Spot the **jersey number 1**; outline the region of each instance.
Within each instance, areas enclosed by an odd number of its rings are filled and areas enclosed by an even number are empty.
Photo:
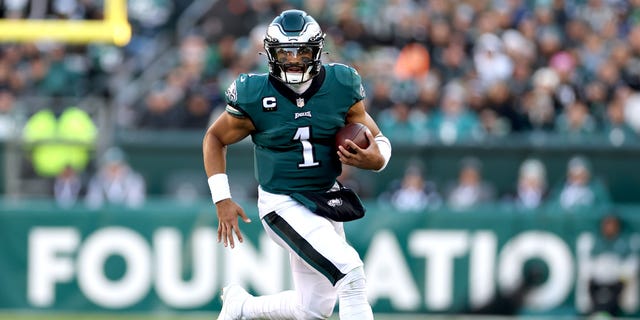
[[[296,132],[293,139],[298,140],[302,143],[303,149],[302,148],[303,154],[303,163],[298,163],[298,167],[301,168],[318,166],[319,162],[315,161],[314,156],[313,144],[309,141],[310,137],[310,126],[304,127],[299,127]]]

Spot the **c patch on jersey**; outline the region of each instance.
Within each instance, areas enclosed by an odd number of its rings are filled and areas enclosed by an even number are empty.
[[[265,97],[262,99],[262,103],[263,111],[268,112],[277,110],[277,101],[275,97],[269,96],[271,97]]]

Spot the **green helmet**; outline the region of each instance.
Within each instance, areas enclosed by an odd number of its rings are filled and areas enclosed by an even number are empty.
[[[270,74],[285,83],[294,84],[302,83],[310,80],[319,73],[321,66],[321,57],[325,36],[317,22],[305,12],[300,10],[286,10],[274,19],[267,29],[264,41],[264,46],[269,62]]]

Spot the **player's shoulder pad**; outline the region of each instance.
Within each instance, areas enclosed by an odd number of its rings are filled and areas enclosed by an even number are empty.
[[[361,78],[356,69],[350,66],[344,64],[338,63],[331,63],[325,66],[332,70],[336,78],[341,84],[349,86],[355,85],[359,85],[361,82]]]
[[[243,73],[238,76],[231,84],[225,92],[225,99],[228,104],[234,106],[240,106],[252,102],[260,96],[259,93],[267,82],[267,74],[247,74]]]

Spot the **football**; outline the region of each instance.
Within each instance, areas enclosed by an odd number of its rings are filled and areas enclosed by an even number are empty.
[[[342,146],[348,150],[351,151],[347,144],[345,140],[348,139],[352,141],[361,148],[366,148],[369,146],[369,142],[366,136],[365,132],[369,130],[364,124],[358,123],[350,123],[338,130],[336,134],[335,139],[336,149],[338,149],[338,146]]]

